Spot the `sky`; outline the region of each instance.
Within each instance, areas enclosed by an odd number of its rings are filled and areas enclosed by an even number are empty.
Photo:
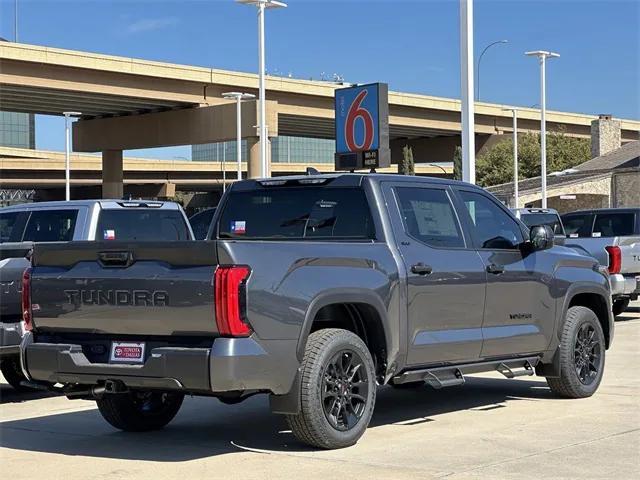
[[[539,104],[539,69],[537,61],[524,55],[527,50],[552,50],[562,55],[547,64],[547,105],[549,109],[593,114],[610,113],[619,118],[640,119],[640,0],[475,0],[475,57],[491,42],[504,39],[509,43],[494,46],[482,57],[480,100],[511,105],[530,106]],[[388,82],[391,90],[455,98],[460,97],[458,0],[288,0],[288,8],[266,12],[267,72],[315,80],[339,75],[349,82]],[[257,72],[257,30],[255,9],[229,0],[18,0],[19,42],[152,60],[250,72]],[[37,148],[63,150],[63,122],[60,118],[37,116]],[[14,0],[0,0],[0,37],[14,40]],[[129,153],[160,158],[190,157],[189,146]]]

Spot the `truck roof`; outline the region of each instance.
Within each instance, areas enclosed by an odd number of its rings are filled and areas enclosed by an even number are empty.
[[[628,207],[624,208],[610,208],[588,209],[583,209],[565,213],[563,216],[575,214],[582,214],[605,213],[636,213],[640,212],[640,207]]]
[[[179,206],[177,203],[168,201],[143,200],[137,199],[132,200],[114,199],[93,199],[91,200],[50,201],[40,202],[26,203],[8,206],[0,209],[1,212],[16,211],[28,211],[52,208],[87,207],[91,207],[98,203],[103,209],[133,208],[157,208],[173,210],[178,210]]]
[[[403,182],[420,183],[434,183],[450,185],[458,185],[480,189],[482,188],[468,183],[456,180],[425,176],[416,176],[380,173],[345,173],[314,174],[282,176],[267,178],[245,180],[234,184],[234,189],[246,190],[254,187],[257,183],[263,186],[274,186],[283,185],[286,183],[313,183],[313,180],[332,180],[341,179],[340,184],[344,186],[356,186],[361,184],[363,180],[377,182],[388,180]]]

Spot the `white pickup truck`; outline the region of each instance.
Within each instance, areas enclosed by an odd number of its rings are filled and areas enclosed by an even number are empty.
[[[76,200],[67,202],[56,201],[16,205],[0,209],[0,370],[7,381],[16,389],[22,388],[23,377],[18,360],[19,346],[23,333],[21,302],[21,282],[24,270],[31,264],[29,259],[34,243],[82,241],[120,241],[153,240],[178,241],[193,240],[193,233],[182,208],[174,202],[138,200]]]
[[[562,215],[562,220],[567,237],[565,245],[595,258],[603,265],[607,265],[609,269],[614,314],[618,315],[626,310],[631,300],[636,300],[640,293],[640,208],[616,208],[578,211]]]

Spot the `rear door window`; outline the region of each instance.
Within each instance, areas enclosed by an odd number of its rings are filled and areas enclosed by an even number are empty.
[[[274,187],[249,191],[231,192],[226,202],[219,221],[218,232],[219,238],[234,238],[250,240],[304,240],[335,239],[355,240],[360,239],[372,239],[376,236],[374,226],[364,191],[360,188],[290,187]]]
[[[631,212],[610,212],[608,213],[600,213],[596,214],[592,236],[599,237],[606,237],[629,236],[634,235],[635,225],[635,214]]]
[[[107,209],[100,212],[95,240],[102,241],[120,240],[131,241],[178,241],[190,239],[189,231],[184,218],[180,211],[176,210],[150,209],[141,208],[129,209]]]
[[[564,216],[562,218],[566,235],[571,238],[586,237],[591,237],[593,221],[593,216],[590,214],[574,214],[570,215]]]
[[[446,190],[440,189],[409,187],[397,187],[396,191],[405,230],[408,235],[430,246],[444,248],[458,248],[465,247],[463,235],[456,215]]]
[[[205,240],[212,220],[216,210],[217,209],[213,208],[198,213],[188,219],[194,234],[196,240]]]
[[[31,212],[24,234],[23,241],[43,242],[70,241],[73,239],[78,212],[78,209],[62,209],[56,210],[53,209],[49,210],[40,210]]]

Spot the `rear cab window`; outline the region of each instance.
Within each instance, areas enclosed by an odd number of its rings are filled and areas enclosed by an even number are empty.
[[[319,186],[297,187],[288,186],[259,188],[255,190],[230,192],[218,221],[218,238],[222,239],[229,238],[247,240],[371,240],[375,238],[375,229],[364,190],[359,187],[341,187]]]
[[[560,217],[556,214],[550,213],[533,213],[531,214],[521,214],[520,219],[526,226],[531,227],[541,225],[545,225],[550,226],[553,230],[555,235],[565,235]]]
[[[127,241],[182,241],[191,239],[188,227],[182,213],[178,210],[172,210],[156,208],[118,208],[116,209],[104,209],[100,212],[96,234],[96,241],[122,240]]]

